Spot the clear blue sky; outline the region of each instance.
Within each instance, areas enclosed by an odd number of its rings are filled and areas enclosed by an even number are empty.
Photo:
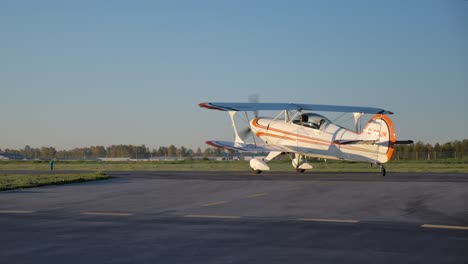
[[[197,103],[208,101],[246,101],[250,94],[259,94],[262,102],[293,102],[381,107],[395,112],[393,118],[398,139],[413,139],[433,143],[468,138],[468,0],[410,1],[22,1],[1,1],[0,7],[0,148],[13,148],[53,146],[61,150],[80,146],[122,144],[145,144],[151,148],[171,145],[205,148],[204,141],[210,139],[234,139],[227,114],[198,108]]]

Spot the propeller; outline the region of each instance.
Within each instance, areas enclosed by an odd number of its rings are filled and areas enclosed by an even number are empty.
[[[248,97],[248,102],[251,103],[259,103],[260,99],[259,101],[259,95],[257,94],[253,94]],[[256,110],[254,112],[254,118],[257,118],[259,114],[259,112],[260,111]]]
[[[243,139],[247,138],[249,134],[252,134],[253,139],[255,142],[255,136],[252,132],[251,127],[250,129],[250,124],[248,116],[246,116],[247,120],[247,124],[248,124],[246,128],[240,131],[239,132],[239,136]],[[248,97],[248,102],[251,103],[259,103],[259,95],[257,94],[253,94]],[[259,111],[257,110],[253,112],[254,116],[254,118],[257,118],[259,115]]]
[[[251,132],[251,129],[249,125],[248,127],[247,127],[244,129],[238,132],[240,137],[244,140]]]

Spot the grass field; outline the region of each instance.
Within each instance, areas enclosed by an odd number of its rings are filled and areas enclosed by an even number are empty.
[[[197,171],[250,171],[248,161],[222,161],[194,160],[186,160],[184,161],[143,161],[133,162],[129,161],[119,162],[83,161],[55,161],[55,171],[112,171],[145,170]],[[452,159],[450,160],[424,161],[393,161],[387,164],[387,172],[439,172],[468,173],[468,160],[460,160]],[[380,171],[377,167],[371,168],[370,164],[339,161],[327,161],[309,160],[314,167],[310,172],[365,172]],[[49,171],[49,164],[47,161],[0,161],[0,171],[9,171],[38,170]],[[273,161],[269,163],[272,171],[292,171],[293,169],[289,160]]]
[[[36,174],[31,175],[29,174],[9,174],[0,174],[0,191],[10,190],[15,189],[36,187],[48,185],[57,185],[90,181],[101,180],[110,178],[111,177],[103,173],[84,173],[62,174],[50,174],[52,173]]]
[[[49,172],[49,162],[45,161],[0,161],[0,191],[49,185],[54,185],[108,179],[110,177],[104,173],[84,173],[81,171],[122,171],[137,170],[196,171],[251,171],[247,161],[229,161],[187,160],[185,161],[146,161],[130,162],[132,161],[118,162],[82,161],[56,161],[54,173]],[[394,161],[387,164],[387,172],[403,172],[468,173],[468,161],[451,159],[452,160],[422,161]],[[371,168],[370,164],[339,161],[331,161],[327,162],[315,160],[310,160],[314,167],[309,173],[320,172],[374,172],[379,173],[379,168],[375,166]],[[272,171],[294,171],[289,160],[271,161],[269,164]],[[45,171],[41,174],[27,174],[27,170],[36,171]],[[13,173],[20,170],[21,174]],[[70,171],[76,171],[76,173],[70,173]]]

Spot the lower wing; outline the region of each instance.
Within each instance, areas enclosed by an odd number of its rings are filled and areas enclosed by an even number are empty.
[[[223,148],[231,151],[248,152],[269,152],[273,151],[288,152],[293,152],[293,150],[285,146],[278,146],[266,144],[251,144],[239,143],[227,141],[206,141],[205,143],[209,145],[214,147]]]

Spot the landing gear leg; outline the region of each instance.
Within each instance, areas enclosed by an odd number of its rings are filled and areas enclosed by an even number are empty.
[[[382,165],[380,165],[380,169],[383,177],[384,176],[386,175],[386,168]]]
[[[295,155],[295,160],[293,160],[296,165],[295,166],[296,172],[298,173],[302,173],[306,171],[304,169],[300,169],[299,167],[303,159],[303,156],[298,154]]]

